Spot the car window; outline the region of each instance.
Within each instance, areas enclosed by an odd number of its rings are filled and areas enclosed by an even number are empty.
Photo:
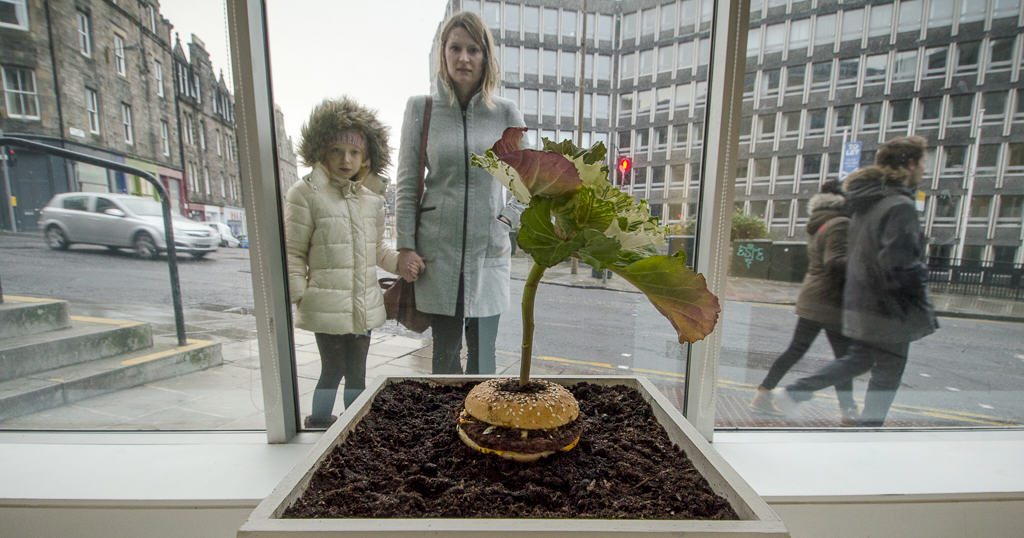
[[[139,197],[123,198],[121,203],[128,208],[133,213],[140,216],[162,216],[162,208],[160,203],[152,199]]]
[[[101,197],[96,199],[95,212],[99,213],[103,213],[107,209],[113,208],[118,209],[117,205],[109,199],[103,198]]]
[[[66,209],[85,211],[87,210],[87,198],[84,196],[73,196],[64,198],[63,203],[63,208]]]

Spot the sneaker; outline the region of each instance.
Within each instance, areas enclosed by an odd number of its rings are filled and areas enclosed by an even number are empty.
[[[855,406],[852,408],[841,408],[841,415],[840,424],[843,426],[859,426],[860,414]]]
[[[311,415],[304,417],[303,425],[306,430],[325,430],[331,426],[337,419],[337,415],[330,415],[328,419],[324,420],[317,420]]]
[[[779,387],[774,389],[770,392],[773,403],[782,415],[789,416],[793,415],[799,402],[793,399],[787,390],[783,387]]]
[[[771,390],[760,386],[758,386],[756,395],[750,404],[750,409],[755,412],[769,415],[778,416],[782,415],[782,412],[774,405]]]

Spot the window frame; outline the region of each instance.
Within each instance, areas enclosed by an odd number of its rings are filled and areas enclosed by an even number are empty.
[[[12,4],[14,7],[15,18],[19,21],[13,24],[12,23],[0,22],[0,28],[10,28],[25,31],[29,31],[30,27],[30,20],[27,5],[27,0],[0,0],[5,3]]]
[[[91,20],[89,14],[79,9],[76,13],[77,31],[80,54],[88,58],[92,58],[92,49]]]
[[[125,77],[127,76],[127,68],[126,53],[124,37],[115,32],[113,35],[114,61],[115,71],[118,76]]]
[[[87,120],[89,127],[89,131],[94,134],[100,134],[102,124],[100,110],[100,102],[97,90],[87,87],[85,89]]]
[[[134,145],[134,135],[132,109],[132,105],[126,102],[121,102],[121,115],[124,139],[124,143],[128,145]]]

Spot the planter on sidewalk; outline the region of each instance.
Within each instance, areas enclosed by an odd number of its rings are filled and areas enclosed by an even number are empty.
[[[324,478],[316,474],[365,419],[367,426],[354,435],[353,440],[388,439],[371,427],[384,417],[372,415],[371,404],[386,389],[405,390],[394,386],[405,381],[427,382],[425,390],[447,390],[484,379],[472,376],[442,377],[425,376],[416,378],[387,377],[370,386],[321,438],[310,452],[257,507],[237,535],[249,538],[277,538],[293,536],[450,536],[473,537],[516,536],[552,537],[577,536],[583,537],[702,536],[785,537],[789,535],[779,517],[702,437],[648,380],[635,377],[605,377],[583,378],[564,376],[547,378],[568,387],[597,387],[596,393],[619,385],[636,392],[642,400],[632,400],[642,409],[647,402],[654,420],[663,428],[669,442],[680,448],[711,491],[710,495],[738,517],[730,520],[660,519],[613,519],[499,518],[383,517],[320,519],[300,519],[283,517],[289,508],[305,502],[304,496],[314,483],[324,483]],[[426,446],[415,454],[421,461],[404,461],[406,466],[421,468],[432,466],[434,474],[443,463]],[[533,502],[536,484],[528,482],[519,486],[517,502]],[[712,501],[693,492],[666,488],[664,494],[687,500]],[[502,481],[501,469],[524,469],[493,464],[485,467],[493,472],[479,481]],[[649,478],[618,490],[602,492],[625,499]],[[426,496],[438,494],[428,478],[414,484]],[[342,485],[350,479],[348,469],[334,467],[329,474],[342,473]],[[488,458],[467,450],[463,453],[465,458]],[[590,458],[607,458],[594,447]],[[635,454],[645,454],[648,447],[637,444]],[[555,461],[550,467],[567,464],[567,460]],[[333,489],[325,498],[340,498]],[[367,480],[374,477],[362,476],[351,480]],[[570,453],[550,458],[574,457]],[[467,466],[481,463],[467,459]],[[398,491],[390,491],[384,496],[397,495]],[[384,502],[377,496],[371,503]],[[339,454],[351,454],[352,448]],[[626,435],[617,430],[613,435]]]

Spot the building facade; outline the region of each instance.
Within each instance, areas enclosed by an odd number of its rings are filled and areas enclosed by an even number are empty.
[[[173,23],[162,16],[157,0],[118,2],[107,0],[50,1],[4,0],[0,16],[0,61],[4,94],[0,102],[0,129],[7,135],[24,137],[136,167],[156,176],[170,195],[173,209],[194,219],[227,223],[236,233],[246,233],[235,139],[234,100],[222,74],[217,76],[201,38],[193,35],[186,52],[179,39],[172,40]],[[70,191],[95,191],[155,195],[155,189],[142,178],[16,148],[3,165],[1,228],[35,231],[40,210],[54,194]],[[290,138],[281,133],[278,151],[284,176],[296,161]]]
[[[736,208],[763,219],[773,240],[804,240],[808,200],[825,180],[839,177],[844,142],[860,142],[859,164],[869,164],[879,143],[894,136],[912,134],[927,136],[931,148],[923,191],[922,215],[932,257],[1022,263],[1024,257],[1024,85],[1020,80],[1023,48],[1021,0],[755,0],[751,2],[740,149],[735,190]],[[587,1],[577,0],[452,0],[447,12],[463,9],[481,13],[500,45],[504,95],[520,104],[533,138],[577,138],[578,92],[583,92],[583,144],[605,141],[611,158],[631,156],[634,170],[616,180],[624,190],[649,201],[653,212],[669,224],[694,218],[701,173],[701,157],[714,1],[706,0]]]

